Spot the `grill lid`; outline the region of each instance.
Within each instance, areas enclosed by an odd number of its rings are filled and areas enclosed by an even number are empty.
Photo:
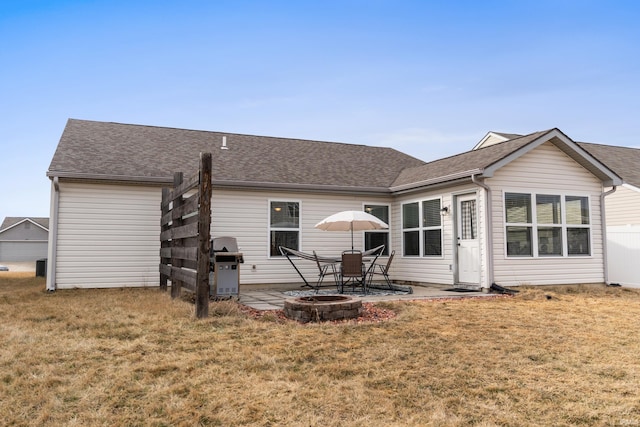
[[[220,236],[222,237],[217,237],[212,240],[212,252],[238,252],[237,240],[235,237],[225,236]]]

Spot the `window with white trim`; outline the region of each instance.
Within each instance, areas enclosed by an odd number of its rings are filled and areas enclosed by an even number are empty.
[[[504,197],[505,215],[505,230],[507,246],[507,257],[538,257],[587,256],[591,254],[590,238],[591,234],[589,199],[585,196],[561,195],[556,194],[512,193],[507,192]]]
[[[281,256],[279,249],[280,245],[295,250],[299,250],[301,228],[300,227],[300,202],[294,201],[270,201],[269,218],[270,256]]]
[[[403,256],[442,256],[442,232],[441,199],[430,199],[419,202],[406,203],[402,205],[403,250]]]
[[[369,250],[377,247],[381,245],[385,245],[384,251],[381,254],[385,256],[389,254],[389,229],[384,230],[368,231],[364,233],[365,250]],[[376,217],[389,225],[389,205],[380,205],[366,204],[364,207],[364,211]]]
[[[563,252],[563,248],[561,208],[561,196],[557,195],[536,194],[537,240],[538,256],[561,256]]]
[[[568,255],[590,255],[591,251],[590,242],[590,232],[589,203],[587,197],[571,196],[565,196],[567,233]]]

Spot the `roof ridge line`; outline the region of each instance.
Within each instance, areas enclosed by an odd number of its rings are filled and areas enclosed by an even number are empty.
[[[164,129],[191,132],[205,133],[210,134],[218,134],[226,136],[231,136],[235,135],[243,137],[250,137],[271,139],[278,140],[283,140],[309,142],[318,143],[335,144],[353,146],[360,146],[370,148],[394,150],[399,151],[392,147],[377,146],[360,143],[359,144],[339,141],[330,141],[315,139],[309,139],[290,137],[284,137],[265,135],[242,133],[206,130],[202,129],[191,129],[178,127],[128,123],[108,121],[90,120],[85,119],[69,118],[68,121],[87,122],[125,126],[160,129]]]

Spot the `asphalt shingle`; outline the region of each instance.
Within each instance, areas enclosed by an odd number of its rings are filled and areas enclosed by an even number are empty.
[[[173,173],[179,171],[187,173],[197,170],[200,152],[211,152],[213,159],[213,182],[219,184],[281,186],[340,188],[353,191],[361,190],[387,192],[391,189],[422,183],[441,183],[457,177],[479,172],[546,134],[549,130],[524,135],[500,133],[503,137],[514,137],[510,140],[427,163],[391,148],[339,143],[160,127],[69,119],[47,173],[51,177],[123,180],[145,183],[150,182],[171,182]],[[580,146],[632,185],[640,186],[640,149],[580,143]],[[221,149],[225,137],[227,149]]]
[[[445,182],[448,178],[468,171],[481,170],[504,158],[518,149],[528,144],[548,132],[548,130],[534,133],[511,140],[470,151],[461,154],[438,160],[419,166],[405,169],[398,177],[395,181],[392,187],[399,187],[421,182],[431,182],[438,181]]]
[[[403,169],[425,163],[394,149],[361,145],[192,130],[69,119],[48,171],[47,176],[74,177],[88,177],[116,180],[120,178],[144,182],[156,180],[171,180],[173,173],[179,171],[187,173],[197,170],[200,152],[211,152],[213,159],[213,182],[280,184],[387,189]],[[221,149],[223,137],[226,137],[227,150]]]
[[[609,168],[615,172],[622,178],[624,182],[640,188],[640,149],[631,148],[579,142],[578,145],[588,152]]]

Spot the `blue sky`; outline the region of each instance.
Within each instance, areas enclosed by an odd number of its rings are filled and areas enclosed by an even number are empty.
[[[523,133],[558,127],[574,140],[640,147],[640,1],[543,0],[527,1],[422,1],[382,0],[264,1],[6,0],[0,3],[0,220],[6,216],[48,216],[50,184],[45,174],[66,122],[70,118],[354,143],[392,147],[427,161],[469,150],[490,130]]]

